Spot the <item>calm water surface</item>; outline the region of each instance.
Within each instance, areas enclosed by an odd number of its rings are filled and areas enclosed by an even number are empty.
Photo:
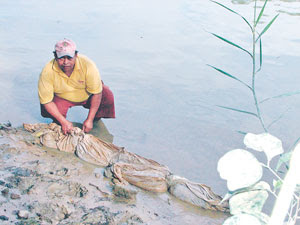
[[[236,130],[258,133],[263,132],[257,120],[241,114],[220,109],[215,105],[222,105],[254,111],[252,96],[243,86],[209,68],[206,64],[215,65],[233,74],[246,82],[250,82],[251,60],[246,54],[213,37],[209,32],[217,33],[245,47],[250,48],[250,30],[240,18],[207,0],[140,0],[74,1],[17,0],[0,2],[0,73],[2,80],[0,84],[1,102],[0,122],[11,121],[15,127],[23,123],[50,122],[40,116],[37,92],[37,83],[40,72],[45,63],[52,58],[53,47],[56,41],[65,37],[73,39],[77,44],[79,52],[88,56],[98,65],[103,80],[114,91],[117,119],[103,121],[114,138],[114,143],[125,147],[129,150],[167,165],[176,174],[186,177],[191,180],[209,185],[219,194],[226,193],[226,183],[220,179],[216,169],[218,159],[229,150],[243,147],[242,137]],[[270,1],[261,23],[261,28],[279,12],[280,16],[263,38],[264,65],[257,79],[257,92],[260,99],[287,92],[300,90],[299,64],[300,60],[300,1]],[[271,133],[282,139],[286,150],[299,136],[300,95],[287,98],[269,101],[261,107],[267,125],[286,111],[285,116],[270,128]],[[251,21],[253,1],[219,1],[236,10]],[[72,108],[69,114],[69,119],[75,122],[82,122],[87,115],[87,111],[80,108]]]

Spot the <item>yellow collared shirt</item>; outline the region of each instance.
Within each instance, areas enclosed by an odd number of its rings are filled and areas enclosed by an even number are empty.
[[[85,56],[78,54],[75,63],[74,70],[69,78],[59,67],[55,59],[52,60],[48,63],[46,65],[41,72],[38,84],[38,92],[41,105],[42,104],[50,103],[53,99],[54,95],[72,102],[82,102],[88,99],[91,94],[97,94],[102,92],[102,84],[100,75],[98,70],[94,62]]]

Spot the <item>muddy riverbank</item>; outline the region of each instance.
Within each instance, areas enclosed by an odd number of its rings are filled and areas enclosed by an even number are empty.
[[[0,224],[204,224],[221,224],[228,215],[214,211],[206,210],[186,204],[167,193],[160,194],[148,192],[132,186],[127,189],[119,188],[111,184],[109,179],[103,177],[103,168],[84,162],[72,154],[42,147],[36,139],[22,128],[12,128],[6,129],[2,127],[0,135],[0,211]]]

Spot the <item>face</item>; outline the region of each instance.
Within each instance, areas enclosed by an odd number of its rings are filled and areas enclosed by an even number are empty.
[[[56,60],[61,70],[67,74],[68,75],[70,75],[73,71],[75,65],[77,54],[75,54],[74,57],[64,56],[60,58],[56,58]]]

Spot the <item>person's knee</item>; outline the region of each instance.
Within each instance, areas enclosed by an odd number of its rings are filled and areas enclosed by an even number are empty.
[[[53,102],[56,106],[59,112],[60,112],[66,119],[67,113],[69,109],[70,108],[74,106],[74,104],[67,100],[61,98],[55,97],[53,100]]]
[[[67,104],[59,103],[53,101],[53,102],[56,106],[59,112],[66,118],[68,110],[71,107]],[[43,104],[40,104],[41,114],[42,117],[46,118],[50,118],[54,119],[54,117],[48,112]]]
[[[40,106],[41,116],[45,118],[51,118],[52,116],[48,113],[43,104],[40,104]]]

